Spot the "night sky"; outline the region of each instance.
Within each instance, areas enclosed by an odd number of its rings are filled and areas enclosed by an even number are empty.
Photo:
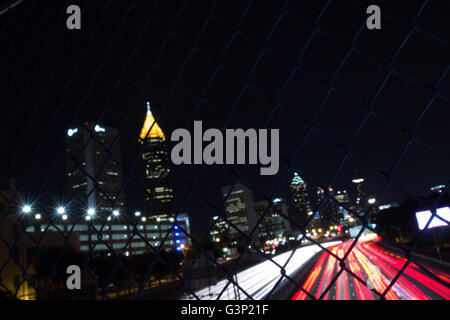
[[[203,128],[280,128],[280,170],[276,176],[259,176],[259,166],[214,166],[186,165],[173,168],[177,204],[181,211],[189,213],[194,233],[203,230],[221,203],[221,188],[237,180],[251,186],[257,200],[276,196],[289,197],[288,186],[293,170],[297,171],[311,187],[330,184],[334,187],[351,190],[351,180],[356,176],[366,178],[368,194],[383,203],[400,202],[408,195],[426,196],[431,186],[448,183],[450,172],[449,118],[450,114],[450,49],[449,2],[436,0],[425,2],[420,0],[396,1],[374,1],[382,10],[382,30],[365,29],[366,7],[371,1],[301,1],[93,1],[25,1],[0,15],[0,183],[5,186],[10,176],[18,177],[20,189],[38,203],[61,201],[66,191],[64,137],[68,128],[88,120],[119,128],[128,210],[132,212],[142,207],[142,190],[139,180],[139,147],[137,139],[145,117],[147,100],[151,102],[153,113],[168,139],[174,129],[184,127],[193,132],[193,120],[203,120]],[[71,4],[80,5],[82,12],[82,30],[67,30],[66,25],[66,7]],[[378,198],[388,176],[392,177],[392,185]]]

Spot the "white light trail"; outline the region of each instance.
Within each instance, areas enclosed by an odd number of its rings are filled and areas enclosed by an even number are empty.
[[[263,299],[272,289],[275,284],[282,277],[280,267],[275,264],[272,261],[268,260],[242,271],[237,273],[237,284],[255,300]],[[318,252],[323,251],[317,244],[298,248],[285,268],[286,275],[291,275],[296,271]],[[220,281],[215,285],[196,291],[194,295],[203,300],[216,300],[228,282],[228,278]],[[238,299],[243,300],[249,298],[241,291],[238,293],[239,288],[234,288],[233,283],[230,283],[221,296],[220,300],[234,300]],[[283,266],[289,258],[293,251],[289,251],[272,258],[278,265]],[[320,244],[324,247],[329,247],[341,243],[341,241],[335,241]],[[196,299],[192,294],[186,299]]]

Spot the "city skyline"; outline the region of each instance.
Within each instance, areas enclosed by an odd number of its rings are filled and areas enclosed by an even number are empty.
[[[127,186],[124,190],[126,194],[127,202],[131,204],[130,212],[140,210],[144,207],[144,203],[139,195],[142,191],[140,184],[140,173],[136,170],[131,168],[136,168],[133,163],[127,167],[133,170],[128,170],[127,179],[125,182]],[[389,188],[390,192],[395,192],[388,196],[384,195],[385,201],[379,200],[387,203],[394,202],[399,203],[408,196],[401,192],[396,188]],[[372,183],[367,187],[372,197],[376,197],[377,192],[381,186],[379,178],[370,173],[367,175],[361,174],[361,176],[368,176],[373,179],[366,179]],[[212,185],[208,187],[205,187],[212,183],[210,181],[201,187],[211,199],[215,199],[214,202],[220,202],[220,191]],[[341,183],[335,183],[335,185],[341,186],[339,188],[350,190],[352,186],[352,183],[350,178],[353,174],[354,168],[347,171],[349,174],[346,179],[342,174],[339,178]],[[44,191],[52,194],[56,194],[58,198],[62,198],[61,192],[56,189],[52,190],[51,186],[64,184],[64,180],[62,179],[54,173],[54,180],[49,182],[50,189]],[[176,201],[178,207],[180,201],[186,193],[186,186],[183,181],[177,178],[174,179],[174,184],[181,194],[181,195]],[[122,145],[124,145],[125,151],[124,150],[125,158],[123,164],[127,163],[126,158],[133,153],[126,149],[132,145],[132,139],[127,139],[125,142],[122,136],[119,139]],[[200,220],[204,220],[200,215],[196,216],[194,213],[194,229],[199,230],[203,229],[207,226]],[[172,170],[176,173],[176,176],[184,176],[188,166],[172,166]],[[249,179],[259,184],[265,180],[249,172],[251,178]],[[205,211],[205,207],[209,211],[204,204],[199,204],[199,206],[194,206],[192,212]],[[31,179],[35,181],[20,188],[24,189],[29,188],[32,195],[33,191],[32,186],[36,184],[39,180]],[[226,185],[233,181],[226,175],[223,176],[224,182],[220,185]],[[65,160],[54,165],[61,167],[61,169],[58,169],[54,172],[62,172],[63,170]],[[440,179],[434,179],[430,185],[439,185],[443,181]],[[429,185],[422,187],[423,192],[420,194],[416,194],[416,196],[424,195],[428,190]],[[215,170],[221,175],[229,170],[228,168]],[[68,126],[61,130],[66,135],[68,128],[74,128],[74,126]],[[280,193],[282,194],[288,195],[288,188],[284,186],[284,191]],[[139,153],[139,147],[131,148],[135,153]],[[237,166],[230,166],[232,171]],[[257,194],[256,194],[257,199],[263,198]],[[20,179],[20,174],[17,175],[19,181],[24,179]],[[195,169],[191,172],[195,172],[199,169]],[[35,198],[39,198],[39,196],[32,196]],[[136,129],[137,135],[140,133]],[[27,178],[28,179],[32,178],[33,175]],[[5,184],[5,180],[3,178],[3,184]],[[215,212],[211,212],[211,217]],[[84,121],[80,121],[80,123],[84,123]],[[281,130],[281,134],[283,134],[283,130]],[[261,193],[265,191],[262,189]]]
[[[142,145],[148,144],[147,150],[154,148],[158,149],[157,153],[162,153],[164,158],[163,162],[167,164],[159,169],[158,175],[164,172],[166,174],[171,175],[171,168],[177,167],[169,164],[169,160],[167,148],[167,142],[165,142],[165,136],[162,130],[151,111],[150,106],[150,102],[146,102],[146,116],[139,134],[138,142]],[[73,136],[82,136],[85,144],[83,148],[78,149],[83,155],[88,149],[91,153],[89,146],[96,140],[91,138],[93,133],[104,136],[106,131],[110,134],[109,143],[115,142],[111,146],[114,151],[114,157],[118,158],[119,167],[118,171],[121,171],[120,164],[120,160],[122,156],[120,150],[120,140],[115,141],[118,132],[116,128],[109,127],[102,124],[90,122],[84,122],[82,125],[69,128],[66,132],[66,141],[74,141]],[[292,188],[293,184],[303,186],[302,187],[306,195],[304,197],[306,205],[302,212],[305,213],[312,212],[310,208],[315,207],[309,204],[315,199],[319,204],[319,199],[324,196],[319,194],[323,193],[322,188],[323,187],[317,186],[317,197],[310,197],[306,188],[306,184],[296,171],[294,171],[291,183],[291,190],[286,194],[283,195],[294,202],[289,202],[288,208],[294,207],[299,204],[296,201],[296,195]],[[356,175],[359,178],[355,178],[355,174],[351,177],[348,177],[348,183],[351,179],[350,189],[355,188],[356,191],[350,192],[356,200],[355,205],[349,209],[354,210],[356,213],[362,210],[359,203],[358,196],[365,199],[360,199],[366,201],[367,199],[365,192],[365,187],[361,186],[367,181],[359,175]],[[121,199],[116,206],[106,208],[111,213],[115,210],[119,210],[125,212],[132,217],[135,212],[139,212],[145,209],[146,205],[143,206],[136,211],[127,211],[125,203],[123,200],[123,196],[126,190],[122,190],[121,184],[119,183],[115,193],[119,194],[120,198]],[[96,192],[88,192],[90,195],[89,200],[84,199],[84,204],[78,203],[79,209],[86,210],[91,207],[98,207],[99,203],[91,200],[98,191],[96,188],[91,186],[90,189]],[[173,190],[169,188],[168,191],[164,191],[164,194],[168,192],[169,202],[174,201],[174,195]],[[71,161],[75,158],[67,155],[68,171],[68,176],[73,179],[69,170]],[[99,151],[97,150],[107,150],[108,148],[102,145],[102,140],[96,143],[102,148],[97,148],[96,152],[98,157]],[[145,169],[141,175],[141,180],[146,181],[145,174],[149,172],[149,169]],[[330,195],[335,198],[335,202],[340,202],[334,193],[330,185]],[[328,199],[325,199],[325,208],[328,203],[335,206],[336,204]],[[143,164],[147,160],[145,150],[142,154],[142,158]],[[377,203],[377,206],[392,205],[391,203]],[[147,189],[143,194],[151,195],[151,189]],[[103,155],[99,157],[100,162],[104,162],[105,160]],[[205,224],[206,227],[199,229],[200,234],[209,225]],[[87,172],[86,177],[95,176],[91,173]],[[394,201],[393,204],[398,206],[401,201]],[[148,197],[143,203],[151,203]],[[211,217],[217,214],[211,210]],[[123,179],[122,174],[118,174],[119,179]],[[96,204],[91,206],[87,205],[89,202]],[[109,197],[105,197],[110,202],[113,200]],[[69,189],[69,194],[73,193],[70,186]],[[218,186],[215,190],[218,190],[223,187]],[[322,208],[321,213],[328,210]],[[154,176],[156,181],[159,181],[158,177]],[[76,201],[76,196],[70,202]],[[283,196],[281,193],[275,196]],[[161,207],[161,203],[155,206]],[[289,216],[295,221],[295,217]],[[68,148],[67,150],[70,155],[70,151]],[[83,162],[82,167],[86,166]],[[92,181],[94,179],[86,179]],[[154,214],[155,218],[158,214]],[[97,175],[101,173],[98,171]],[[102,184],[101,179],[100,180],[100,184]],[[118,189],[120,192],[116,193]],[[100,209],[105,210],[104,207]],[[367,205],[364,201],[365,204],[367,209]],[[207,220],[208,217],[204,219]],[[305,217],[303,219],[304,222]]]
[[[27,300],[42,299],[149,299],[206,300],[213,299],[299,300],[450,299],[449,281],[450,241],[450,149],[448,127],[450,92],[449,37],[446,14],[448,7],[443,1],[376,2],[300,1],[130,1],[87,0],[79,2],[12,0],[0,6],[0,110],[0,224],[0,298]],[[212,316],[214,305],[204,309]]]

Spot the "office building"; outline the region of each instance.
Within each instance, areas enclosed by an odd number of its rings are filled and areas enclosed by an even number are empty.
[[[351,216],[347,209],[344,208],[350,208],[350,198],[347,191],[345,190],[337,190],[335,195],[335,199],[337,200],[339,204],[338,207],[338,211],[339,217],[342,223],[349,220]]]
[[[357,213],[362,212],[366,207],[366,192],[365,188],[364,179],[362,178],[356,178],[351,181],[354,183],[355,189],[355,197],[354,206]]]
[[[141,177],[144,188],[144,197],[147,215],[154,217],[162,216],[167,217],[174,214],[174,191],[171,178],[170,160],[167,148],[167,144],[165,136],[155,119],[150,108],[150,103],[147,103],[147,114],[138,140],[142,148],[141,165]]]
[[[36,234],[43,234],[48,238],[52,233],[58,235],[75,236],[78,238],[71,240],[75,249],[85,253],[90,252],[95,256],[103,254],[111,257],[112,252],[126,256],[149,253],[152,253],[157,248],[168,251],[172,250],[183,251],[190,246],[191,241],[188,236],[191,232],[189,219],[187,213],[180,213],[177,218],[167,217],[148,217],[142,216],[138,217],[133,221],[127,220],[120,216],[110,216],[106,220],[93,218],[88,221],[80,223],[71,218],[55,217],[48,215],[41,214],[38,220],[35,218],[35,214],[32,214],[27,224],[26,232]],[[60,237],[59,246],[64,243],[64,239]]]
[[[258,223],[258,239],[260,243],[265,243],[265,241],[283,237],[288,231],[287,225],[288,221],[283,217],[286,217],[288,213],[287,206],[285,199],[281,198],[275,198],[272,202],[272,207],[269,206],[269,202],[266,200],[255,203],[255,211],[256,217],[258,221],[263,216],[262,220]]]
[[[125,213],[124,177],[121,162],[121,151],[118,133],[117,129],[90,122],[81,125],[68,129],[65,139],[66,145],[66,169],[68,181],[68,194],[70,198],[70,202],[61,207],[59,212],[45,212],[28,227],[28,231],[41,232],[47,230],[67,233],[71,231],[79,234],[80,250],[85,253],[90,252],[95,255],[113,250],[119,254],[123,246],[116,243],[118,236],[115,234],[119,227],[115,225],[118,221],[117,216]],[[121,240],[126,243],[127,238],[122,236]]]
[[[229,236],[230,226],[226,219],[221,218],[218,216],[214,216],[213,219],[213,225],[210,231],[211,241],[219,243],[220,241],[224,245],[231,245],[230,239]]]
[[[125,197],[123,187],[124,177],[121,162],[121,149],[117,129],[112,128],[93,123],[87,122],[74,128],[68,129],[65,140],[66,144],[66,169],[68,180],[68,193],[72,202],[79,212],[86,210],[89,208],[94,208],[97,215],[108,216],[114,210],[124,210],[125,204]]]
[[[299,230],[295,225],[303,226],[307,220],[313,213],[311,209],[310,202],[307,190],[307,183],[301,178],[297,172],[294,172],[293,178],[290,183],[290,189],[293,202],[293,206],[289,210],[289,215],[294,224],[294,225],[289,227],[293,230]]]
[[[324,189],[318,186],[317,191],[318,210],[315,215],[314,224],[313,222],[314,227],[319,228],[323,230],[327,230],[330,226],[338,224],[341,222],[341,216],[338,212],[339,206],[333,199],[335,199],[335,194],[333,188],[329,187],[326,194]]]
[[[242,239],[242,235],[236,230],[236,228],[248,236],[252,229],[256,224],[256,219],[253,195],[252,191],[247,187],[237,183],[233,188],[229,186],[222,188],[222,192],[223,196],[226,200],[224,209],[225,211],[227,220],[233,224],[237,228],[230,226],[229,235],[232,240]],[[256,238],[256,233],[254,233],[254,237]]]

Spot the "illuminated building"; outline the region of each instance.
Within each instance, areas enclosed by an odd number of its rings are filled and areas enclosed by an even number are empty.
[[[289,215],[292,220],[294,224],[302,226],[306,222],[308,217],[313,214],[312,210],[311,210],[309,198],[307,190],[307,183],[299,176],[297,172],[294,172],[294,175],[291,181],[290,185],[290,189],[292,197],[294,204],[289,210]],[[296,230],[298,228],[292,225],[292,229]]]
[[[286,226],[287,221],[280,213],[287,217],[287,205],[285,199],[277,198],[272,201],[273,208],[269,207],[269,202],[266,200],[255,203],[255,210],[257,221],[264,215],[258,226],[258,237],[263,244],[266,240],[270,240],[281,237],[286,234],[288,230]]]
[[[349,195],[348,194],[346,190],[337,190],[336,195],[335,193],[335,198],[338,202],[346,205],[350,203]]]
[[[182,251],[190,246],[191,242],[187,235],[190,234],[190,226],[189,219],[186,213],[180,213],[177,218],[143,217],[131,224],[119,217],[114,217],[104,220],[94,218],[88,222],[77,222],[75,225],[73,219],[55,221],[48,215],[43,214],[42,219],[36,220],[30,220],[27,224],[26,231],[31,234],[44,234],[47,239],[53,234],[60,237],[59,243],[64,244],[62,234],[69,238],[77,236],[74,248],[83,252],[87,252],[91,251],[93,255],[107,254],[109,256],[113,252],[126,256],[142,254],[155,251],[153,250],[160,246],[162,250],[175,250]],[[134,235],[135,227],[140,236]],[[53,245],[59,241],[52,241]],[[53,235],[50,239],[56,239]]]
[[[68,180],[68,190],[72,203],[81,209],[90,207],[95,208],[96,212],[100,214],[108,213],[116,209],[124,209],[125,203],[125,197],[123,188],[123,172],[121,164],[121,152],[117,129],[86,122],[85,124],[67,130],[67,134],[65,139],[66,145],[66,168]]]
[[[182,251],[191,246],[191,239],[186,235],[191,233],[189,218],[187,213],[180,213],[176,218],[166,217],[168,216],[160,217],[155,216],[147,218],[145,223],[140,224],[145,232],[145,237],[153,248],[159,247],[163,250],[169,251],[174,249],[178,251]],[[149,249],[150,248],[143,244],[136,254],[141,253],[141,250]]]
[[[211,228],[210,235],[213,242],[220,242],[224,245],[231,245],[229,237],[229,232],[230,226],[228,222],[224,219],[218,217],[220,216],[214,216],[213,219],[214,226]]]
[[[122,216],[126,216],[123,185],[123,171],[121,165],[121,155],[117,129],[90,123],[86,123],[83,125],[67,130],[66,142],[68,154],[67,167],[69,182],[69,189],[72,202],[68,208],[68,216],[66,220],[61,219],[54,225],[48,225],[48,215],[42,213],[42,218],[29,226],[29,230],[40,231],[46,230],[67,232],[73,228],[73,231],[79,233],[80,248],[82,252],[91,252],[95,255],[104,254],[111,254],[111,250],[117,254],[122,253],[126,256],[136,254],[141,254],[152,250],[143,239],[148,239],[150,245],[156,245],[161,239],[159,235],[154,242],[153,237],[147,238],[148,231],[153,231],[154,227],[151,223],[152,219],[144,216],[138,220],[136,226],[137,230],[144,238],[133,236],[134,226],[125,222]],[[145,147],[154,145],[157,141],[164,140],[164,136],[160,128],[156,125],[150,130],[151,124],[154,119],[149,110],[140,137],[140,141]],[[159,154],[160,150],[152,153],[145,149],[143,159],[150,159],[147,163],[147,168],[151,168],[153,154]],[[164,250],[169,245],[175,248],[175,240],[169,239],[164,245]],[[74,225],[74,218],[81,215],[81,219]],[[152,178],[156,169],[146,176]],[[147,138],[144,133],[146,129],[149,134]],[[161,215],[160,220],[165,221]],[[155,189],[159,190],[157,185]]]
[[[355,185],[356,192],[355,202],[355,206],[356,212],[361,212],[364,210],[366,202],[366,193],[365,189],[364,180],[363,178],[357,178],[352,180],[352,181]]]
[[[178,214],[175,218],[174,197],[174,192],[171,177],[170,161],[167,149],[167,144],[165,135],[155,119],[151,111],[149,102],[147,102],[147,111],[145,120],[139,136],[138,140],[142,148],[141,165],[141,177],[144,188],[144,200],[146,208],[146,217],[142,217],[141,221],[145,219],[145,223],[146,237],[154,247],[162,246],[162,250],[170,250],[175,249],[181,252],[190,245],[190,240],[182,230],[185,230],[189,235],[190,231],[189,217],[186,213]],[[163,242],[167,233],[169,233],[167,239]]]
[[[256,218],[254,204],[253,194],[251,190],[245,186],[237,183],[233,188],[229,186],[222,188],[223,197],[226,198],[225,206],[226,218],[230,222],[243,233],[248,235],[256,224]],[[230,226],[229,235],[233,241],[242,240],[242,236],[234,227]],[[252,235],[257,236],[256,232]]]
[[[317,191],[317,199],[319,208],[315,215],[313,222],[313,227],[320,227],[327,231],[329,227],[340,223],[342,215],[338,214],[339,205],[331,199],[335,197],[334,191],[330,186],[328,189],[328,195],[326,195],[324,189],[318,186]]]
[[[337,211],[341,224],[348,226],[351,216],[345,207],[349,208],[350,204],[350,199],[348,194],[346,190],[337,190],[336,195],[335,193],[335,198],[339,203]]]
[[[61,218],[55,225],[47,224],[54,212],[43,212],[42,218],[30,225],[29,229],[35,232],[42,232],[46,230],[67,232],[71,230],[79,234],[80,248],[81,252],[91,252],[95,255],[114,251],[119,254],[128,241],[128,228],[121,225],[119,219],[111,219],[111,214],[125,214],[125,197],[123,187],[124,179],[121,161],[121,151],[117,129],[93,123],[86,122],[82,125],[68,129],[65,140],[67,154],[66,161],[67,165],[68,191],[71,201],[67,214],[60,214]],[[72,224],[77,220],[77,225]]]
[[[164,133],[156,122],[154,117],[150,109],[150,103],[147,103],[147,114],[138,140],[142,147],[142,156],[141,177],[144,188],[144,198],[148,216],[157,216],[166,218],[174,214],[174,192],[171,181],[171,172],[166,140]]]

